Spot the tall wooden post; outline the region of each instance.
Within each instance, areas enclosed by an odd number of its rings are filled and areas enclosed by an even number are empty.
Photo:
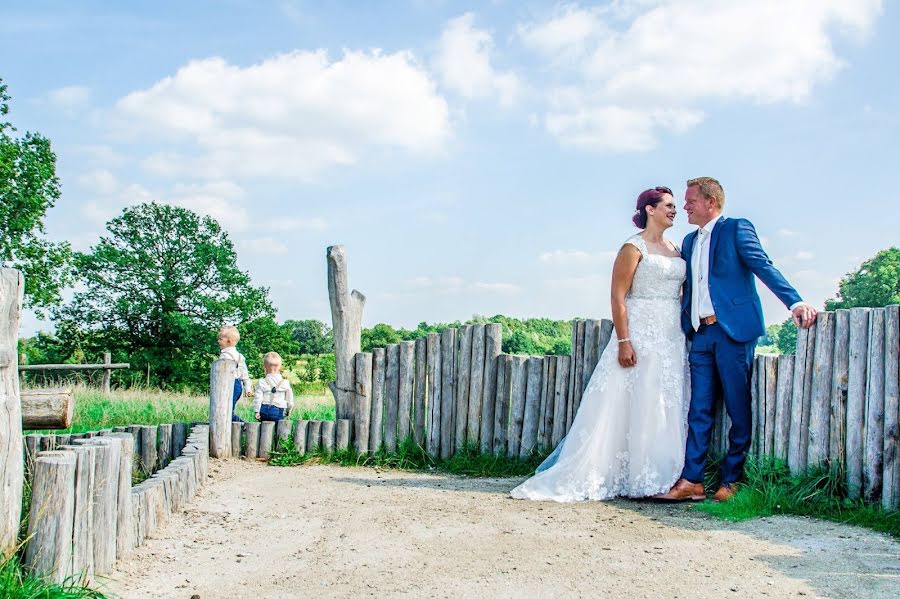
[[[103,371],[102,388],[103,392],[108,394],[110,391],[111,369],[105,367]],[[103,357],[103,363],[107,365],[111,364],[111,352],[104,352]]]
[[[329,384],[336,403],[336,419],[353,418],[353,405],[356,394],[354,386],[355,356],[361,350],[361,319],[366,297],[357,290],[349,291],[345,251],[342,245],[329,246],[326,251],[327,263],[329,300],[331,307],[335,355],[336,381]]]
[[[232,402],[234,386],[234,367],[233,362],[226,360],[217,360],[212,364],[210,378],[209,441],[210,456],[216,458],[231,458],[231,430]]]
[[[0,496],[4,497],[0,504],[0,556],[4,559],[14,552],[20,523],[24,472],[22,422],[17,361],[17,343],[24,285],[24,279],[18,271],[11,269],[0,269],[0,354]]]

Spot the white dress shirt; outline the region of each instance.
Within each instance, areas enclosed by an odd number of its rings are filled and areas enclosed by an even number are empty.
[[[244,393],[250,390],[250,379],[244,356],[232,346],[222,349],[220,354],[219,359],[229,360],[235,362],[235,378],[242,380],[243,389]]]
[[[294,403],[294,398],[291,384],[278,373],[268,373],[265,378],[258,381],[256,389],[256,393],[253,404],[254,412],[259,412],[262,405],[272,405],[278,408],[284,409],[289,412],[293,409]]]

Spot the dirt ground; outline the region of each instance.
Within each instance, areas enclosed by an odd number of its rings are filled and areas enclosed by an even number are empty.
[[[122,561],[104,590],[120,597],[223,598],[406,596],[415,597],[867,597],[900,597],[900,544],[885,536],[853,527],[798,518],[770,518],[735,524],[719,521],[686,507],[627,501],[562,504],[515,501],[507,493],[521,479],[483,479],[319,465],[284,468],[237,461],[211,464],[210,482],[185,513],[179,515],[130,557]]]

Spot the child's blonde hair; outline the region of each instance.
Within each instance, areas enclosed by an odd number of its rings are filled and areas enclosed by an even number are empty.
[[[233,326],[227,325],[220,328],[218,335],[227,339],[232,340],[236,343],[240,340],[240,334],[237,328]]]
[[[264,368],[268,369],[275,367],[280,367],[282,364],[282,358],[278,353],[273,351],[274,352],[269,352],[264,355]]]

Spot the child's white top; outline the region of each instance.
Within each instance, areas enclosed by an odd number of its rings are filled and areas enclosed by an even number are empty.
[[[269,373],[264,379],[260,379],[257,384],[253,405],[254,412],[259,412],[261,405],[271,405],[289,411],[293,409],[294,401],[291,384],[278,373]]]
[[[243,381],[244,392],[248,391],[250,387],[250,379],[244,356],[239,352],[238,352],[234,346],[223,348],[220,354],[219,359],[229,360],[235,362],[235,378]]]

